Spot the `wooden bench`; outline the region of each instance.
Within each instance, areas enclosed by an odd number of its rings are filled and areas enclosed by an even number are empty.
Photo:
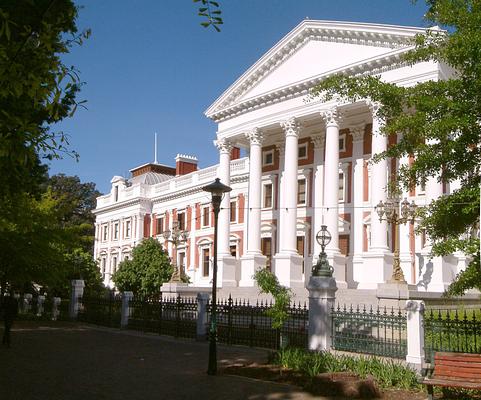
[[[427,368],[431,372],[420,382],[427,386],[428,396],[429,400],[433,400],[433,386],[437,386],[459,388],[481,390],[481,354],[460,353],[450,352],[436,352],[434,358],[434,368]]]

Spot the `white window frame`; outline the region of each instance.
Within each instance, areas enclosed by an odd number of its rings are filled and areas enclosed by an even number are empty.
[[[263,182],[262,185],[262,208],[265,209],[272,209],[274,205],[275,199],[275,194],[274,192],[275,188],[273,182],[269,180],[270,181]],[[267,184],[271,186],[271,204],[270,206],[266,206],[266,188]]]
[[[210,278],[212,265],[211,260],[212,255],[211,254],[211,246],[207,244],[206,244],[199,246],[199,247],[201,263],[200,267],[201,271],[200,270],[202,278],[206,279]],[[209,264],[208,269],[208,273],[206,276],[204,273],[204,250],[207,250],[209,255],[208,262]]]
[[[120,225],[119,221],[117,221],[113,223],[113,240],[119,240],[120,232]]]
[[[347,201],[347,186],[348,182],[347,178],[349,165],[347,164],[349,163],[340,163],[339,166],[339,174],[343,174],[343,182],[342,199],[340,195],[339,198],[339,203],[346,203]],[[338,193],[339,191],[339,186],[338,188]]]
[[[274,149],[269,150],[263,151],[262,156],[262,165],[265,166],[273,166],[275,161],[274,159],[275,155],[274,153]],[[270,163],[267,163],[266,159],[268,154],[272,156],[272,159]]]
[[[237,213],[238,215],[237,206],[237,199],[231,199],[230,204],[230,213],[229,222],[232,223],[236,223],[237,221]],[[234,219],[232,216],[232,206],[233,202],[235,204],[234,209]]]
[[[124,221],[125,227],[124,232],[124,236],[126,239],[130,239],[132,235],[132,223],[131,219],[128,219]],[[129,229],[126,228],[129,226]]]
[[[201,209],[201,227],[203,228],[207,228],[211,226],[210,221],[211,223],[211,218],[210,216],[211,210],[209,205],[203,205]],[[205,212],[207,208],[207,224],[205,224]]]
[[[114,274],[117,270],[119,264],[118,260],[119,258],[118,254],[114,254],[113,256],[112,254],[111,270],[111,274]]]
[[[339,152],[344,152],[346,151],[346,147],[347,135],[344,133],[339,135],[339,142],[340,144],[342,139],[342,146],[339,145]]]
[[[183,221],[184,225],[182,228],[179,224],[179,228],[185,230],[186,230],[187,224],[187,215],[185,211],[185,209],[181,209],[183,210],[178,210],[176,216],[176,220],[179,221],[179,216],[182,215],[183,215]]]
[[[296,194],[296,198],[297,206],[306,206],[308,201],[308,182],[309,184],[308,177],[305,175],[300,175],[302,176],[298,176],[297,183]],[[299,203],[298,201],[299,199],[299,181],[300,181],[303,180],[305,181],[304,201],[303,203]]]
[[[299,144],[298,149],[298,160],[307,160],[309,155],[308,154],[308,142],[303,143]],[[301,148],[305,148],[305,156],[301,157],[299,156],[299,152]]]
[[[104,224],[102,224],[102,233],[101,231],[102,238],[102,242],[107,242],[109,237],[108,232],[109,234],[109,230],[108,223]]]
[[[155,221],[155,225],[156,235],[158,236],[162,235],[165,230],[165,214],[159,214],[158,216],[157,214]],[[158,221],[161,220],[162,220],[162,225],[161,223],[162,229],[161,233],[160,231],[159,233],[158,226],[159,226]]]

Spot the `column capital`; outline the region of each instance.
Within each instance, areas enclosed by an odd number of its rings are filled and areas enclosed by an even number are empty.
[[[233,143],[228,140],[224,138],[223,138],[212,141],[221,154],[224,153],[230,153],[233,147]]]
[[[279,156],[282,157],[284,156],[285,152],[285,142],[279,142],[275,144],[276,149],[279,153]]]
[[[385,122],[385,118],[379,115],[379,111],[380,111],[382,107],[382,103],[378,101],[375,101],[371,99],[366,99],[366,104],[370,110],[372,114],[373,120],[377,119],[383,126]]]
[[[349,129],[353,139],[353,143],[363,141],[365,129],[365,124],[363,123],[361,124],[355,125],[350,127]]]
[[[330,109],[321,111],[321,116],[324,120],[326,124],[326,127],[333,126],[339,127],[339,125],[342,119],[342,114],[337,106],[335,106],[331,108]]]
[[[321,149],[324,147],[325,141],[325,136],[320,134],[318,135],[311,136],[311,140],[314,146],[314,149]]]
[[[245,136],[249,141],[251,145],[262,145],[264,138],[262,131],[258,128],[254,128],[250,131],[245,133]]]
[[[286,136],[293,136],[298,137],[300,133],[301,128],[301,124],[299,122],[295,117],[292,117],[288,119],[280,122],[280,124],[283,129]]]

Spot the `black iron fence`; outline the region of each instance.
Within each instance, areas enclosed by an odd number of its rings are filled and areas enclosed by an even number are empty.
[[[131,329],[155,333],[177,337],[192,338],[196,337],[197,312],[198,312],[197,302],[195,298],[180,297],[180,295],[176,297],[159,296],[158,298],[142,298],[132,299],[129,304],[130,310],[130,316],[128,322],[128,328]]]
[[[391,308],[391,309],[377,307],[374,311],[371,306],[368,311],[364,306],[361,310],[358,305],[356,308],[343,306],[342,309],[339,305],[331,310],[332,324],[332,347],[337,350],[355,352],[397,358],[405,358],[407,351],[407,324],[406,315],[403,310]]]
[[[79,304],[78,319],[79,321],[110,327],[120,327],[121,315],[121,310],[122,300],[120,295],[115,295],[114,292],[111,292],[104,296],[85,296],[78,299]]]
[[[429,309],[424,312],[425,353],[426,360],[430,362],[433,358],[434,351],[447,351],[471,353],[481,354],[481,307],[476,309],[466,309],[462,310],[452,309]]]
[[[257,302],[256,305],[250,305],[248,301],[242,300],[234,300],[230,297],[226,300],[220,300],[217,304],[217,340],[224,343],[245,345],[253,347],[260,347],[276,349],[280,347],[281,341],[290,346],[307,348],[307,340],[308,311],[306,305],[294,304],[288,310],[289,317],[281,329],[274,329],[272,326],[272,321],[267,312],[272,305],[266,302]],[[211,304],[208,305],[208,319],[210,324],[211,310]]]

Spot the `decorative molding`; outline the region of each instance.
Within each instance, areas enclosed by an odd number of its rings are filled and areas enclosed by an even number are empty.
[[[313,135],[315,136],[311,136],[311,140],[314,146],[314,149],[320,149],[324,148],[325,142],[325,136],[323,135]]]
[[[254,128],[249,132],[246,133],[245,136],[249,141],[251,145],[262,145],[264,138],[262,131],[258,128]]]
[[[288,119],[280,122],[280,124],[285,133],[286,137],[291,136],[298,137],[300,133],[301,129],[301,125],[298,120],[294,117],[292,117]]]
[[[333,126],[337,126],[338,128],[342,119],[342,114],[337,106],[336,106],[326,110],[324,110],[320,113],[326,124],[326,127]]]
[[[232,143],[228,140],[224,138],[222,138],[220,139],[212,141],[221,154],[224,153],[230,153],[233,147],[234,147]]]
[[[363,141],[365,130],[365,124],[363,123],[361,124],[352,126],[349,128],[351,136],[352,136],[353,140],[353,142],[359,142]]]
[[[385,119],[384,117],[380,115],[380,110],[382,109],[382,105],[381,103],[377,101],[373,101],[372,99],[366,99],[365,101],[372,114],[373,122],[376,118],[381,126],[385,124]]]
[[[276,149],[279,153],[279,157],[282,158],[284,157],[285,153],[285,142],[283,141],[284,142],[279,142],[275,144]]]

